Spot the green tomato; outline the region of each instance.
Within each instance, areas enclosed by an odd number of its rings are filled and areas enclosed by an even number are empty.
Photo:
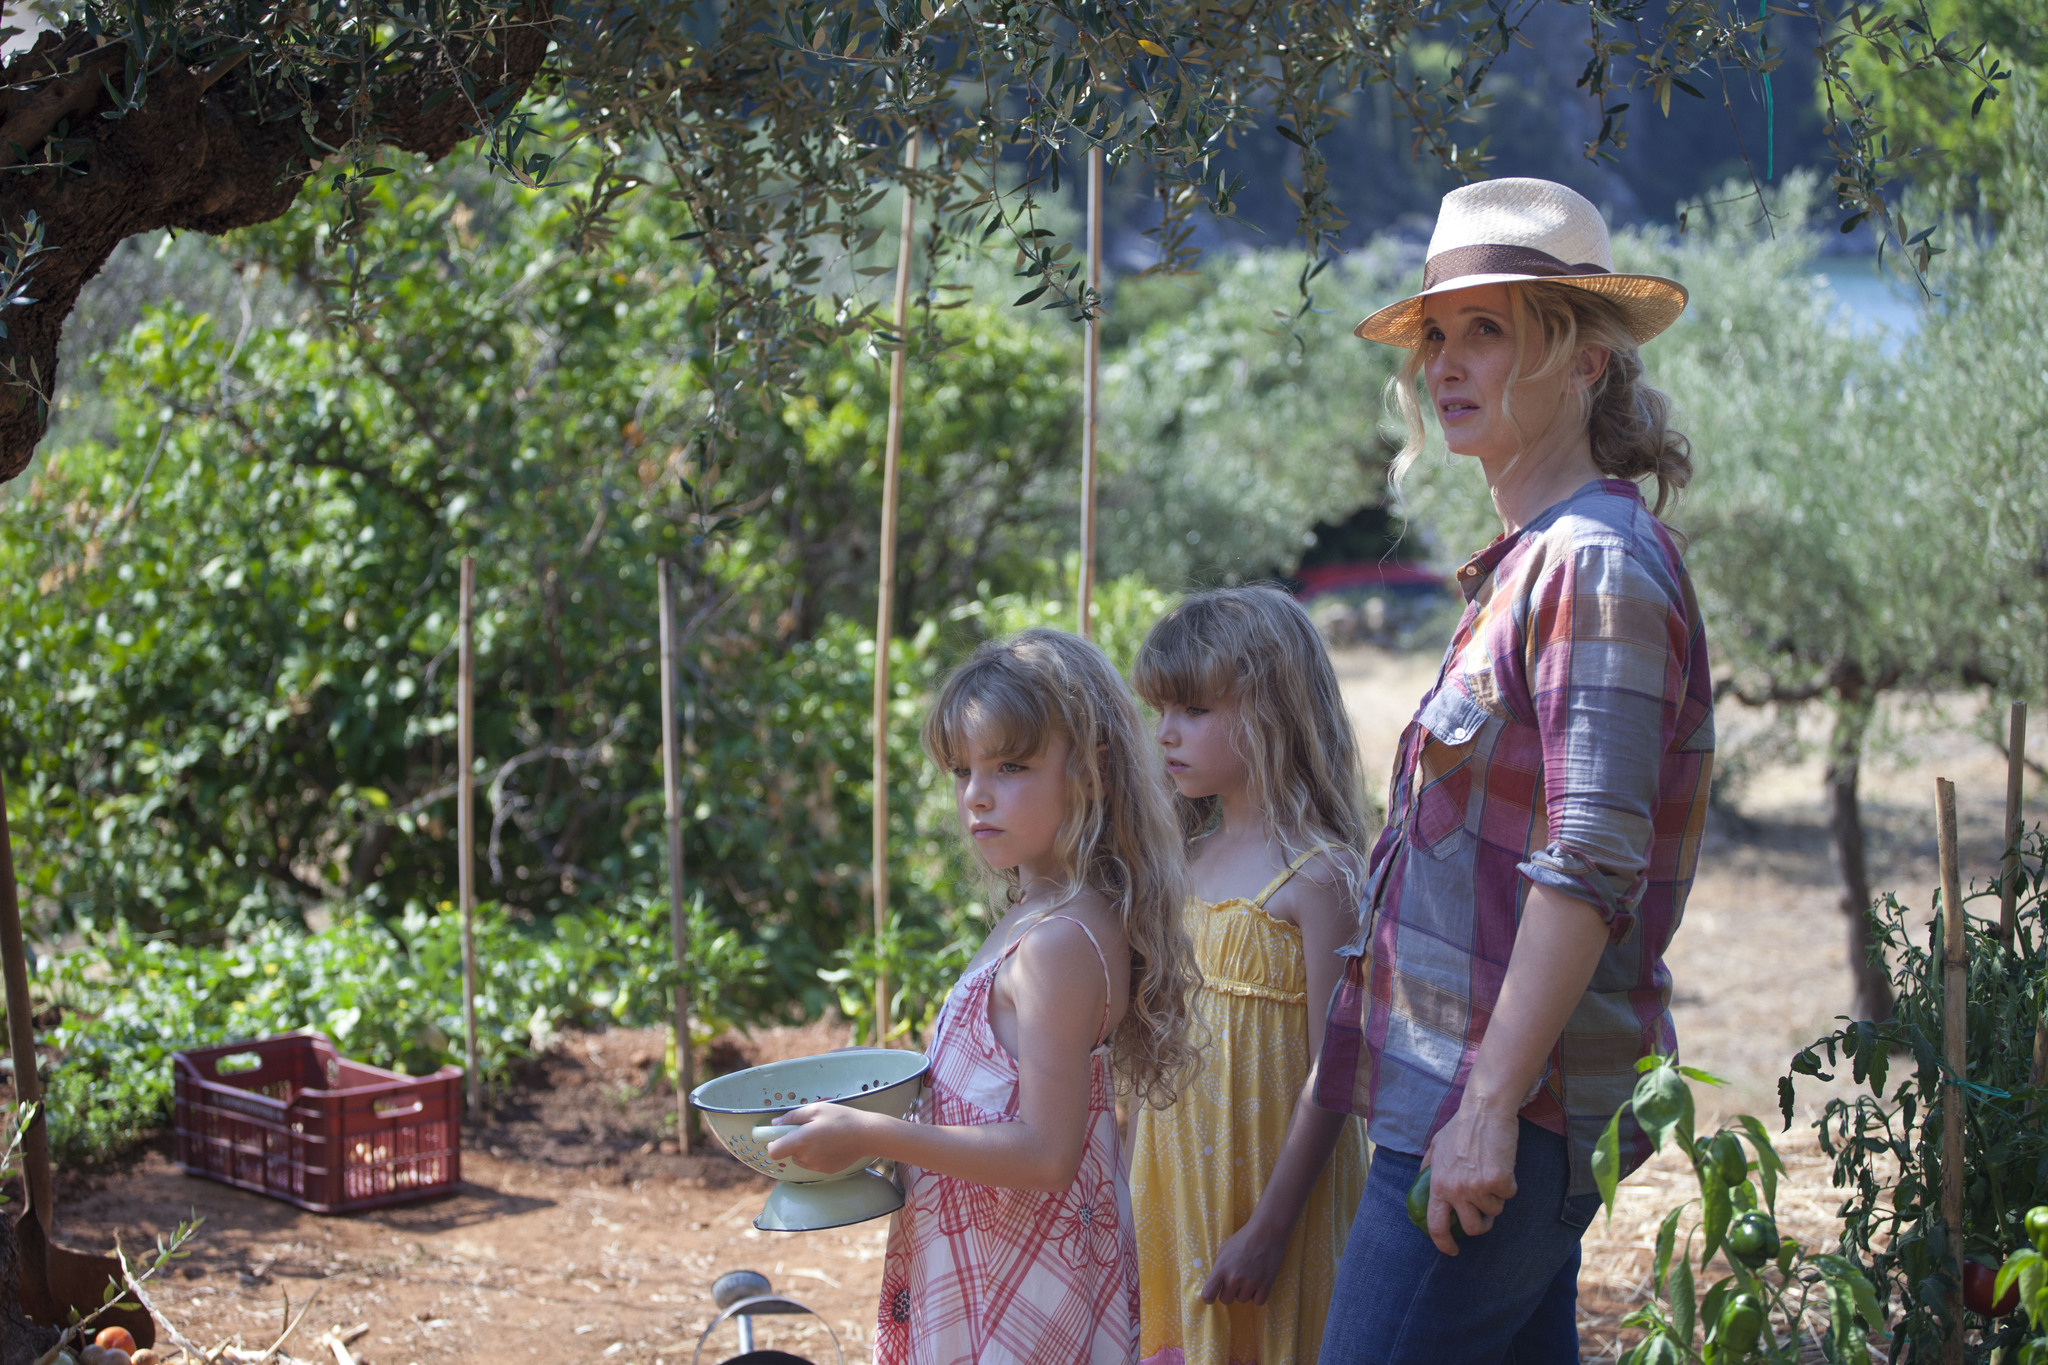
[[[2048,1255],[2048,1206],[2037,1206],[2027,1213],[2025,1223],[2027,1233],[2037,1250]]]
[[[1781,1247],[1781,1240],[1774,1221],[1769,1215],[1760,1211],[1751,1211],[1740,1214],[1731,1224],[1726,1237],[1726,1245],[1730,1257],[1752,1271],[1776,1257]]]
[[[1716,1342],[1720,1359],[1732,1361],[1746,1360],[1753,1354],[1760,1338],[1765,1320],[1763,1306],[1755,1296],[1747,1293],[1738,1293],[1727,1302],[1719,1320]]]
[[[1431,1187],[1431,1169],[1425,1166],[1411,1186],[1406,1199],[1406,1210],[1412,1224],[1428,1235],[1428,1215]],[[1454,1241],[1462,1242],[1465,1234],[1456,1212],[1452,1210],[1449,1220]]]
[[[1716,1168],[1724,1185],[1732,1188],[1744,1184],[1749,1172],[1749,1165],[1741,1142],[1734,1132],[1724,1131],[1714,1137],[1708,1147],[1708,1158]]]

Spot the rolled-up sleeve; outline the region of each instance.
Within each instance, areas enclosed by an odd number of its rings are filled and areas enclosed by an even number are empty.
[[[1663,757],[1671,743],[1684,697],[1689,626],[1676,585],[1621,544],[1581,544],[1549,566],[1534,590],[1527,624],[1528,674],[1542,754],[1549,842],[1517,867],[1522,877],[1591,904],[1609,926],[1611,941],[1630,935],[1646,882]]]

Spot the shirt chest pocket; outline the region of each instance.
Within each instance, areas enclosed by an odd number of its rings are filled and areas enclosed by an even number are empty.
[[[1483,786],[1486,730],[1497,719],[1453,684],[1443,687],[1424,707],[1417,720],[1424,732],[1413,776],[1414,786],[1410,832],[1412,843],[1435,858],[1448,857],[1464,843],[1464,836],[1477,820],[1475,785]]]

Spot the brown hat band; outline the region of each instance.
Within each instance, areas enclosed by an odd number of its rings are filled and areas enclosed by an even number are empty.
[[[1425,263],[1423,285],[1425,292],[1447,281],[1473,275],[1515,274],[1539,277],[1602,275],[1612,273],[1608,269],[1592,263],[1569,264],[1542,250],[1526,246],[1480,244],[1450,249],[1429,257]]]

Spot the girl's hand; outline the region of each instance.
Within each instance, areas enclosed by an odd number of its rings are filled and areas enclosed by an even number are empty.
[[[781,1125],[798,1126],[800,1131],[778,1138],[765,1149],[770,1159],[793,1162],[810,1170],[827,1173],[838,1171],[858,1161],[875,1157],[875,1122],[880,1116],[829,1101],[802,1106],[776,1121]]]
[[[1446,1255],[1458,1255],[1450,1220],[1455,1211],[1467,1236],[1487,1232],[1518,1188],[1514,1172],[1519,1137],[1518,1118],[1514,1112],[1499,1113],[1473,1102],[1468,1090],[1467,1100],[1433,1139],[1424,1158],[1424,1166],[1432,1172],[1427,1230],[1435,1246]]]
[[[1269,1236],[1260,1229],[1255,1218],[1231,1236],[1218,1252],[1212,1270],[1203,1283],[1199,1295],[1203,1303],[1240,1303],[1265,1304],[1282,1266],[1286,1250],[1287,1236]]]

